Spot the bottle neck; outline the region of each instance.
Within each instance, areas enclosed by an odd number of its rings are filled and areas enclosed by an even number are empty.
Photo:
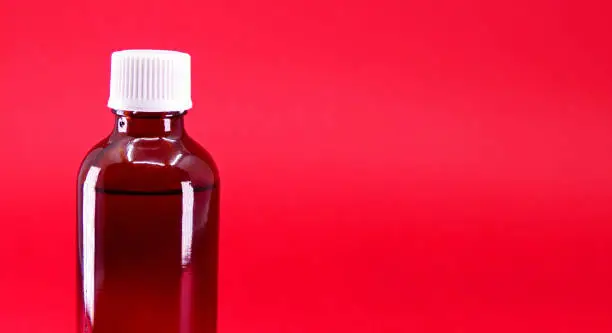
[[[112,136],[150,137],[179,137],[183,136],[185,132],[184,125],[184,116],[187,112],[141,112],[113,110],[115,117],[115,124]]]

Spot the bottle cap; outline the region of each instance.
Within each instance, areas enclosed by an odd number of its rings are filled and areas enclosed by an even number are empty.
[[[184,111],[192,108],[191,93],[191,87],[190,58],[189,54],[175,51],[157,50],[125,50],[114,52],[111,57],[110,94],[107,106],[116,110],[150,112],[179,111]]]

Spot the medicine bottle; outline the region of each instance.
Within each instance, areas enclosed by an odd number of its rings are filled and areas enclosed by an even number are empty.
[[[83,161],[78,175],[77,272],[78,333],[217,333],[217,281],[219,214],[219,180],[218,171],[209,153],[187,134],[184,124],[187,111],[192,108],[190,56],[181,52],[157,50],[126,50],[112,53],[109,107],[115,115],[112,132],[89,151]]]

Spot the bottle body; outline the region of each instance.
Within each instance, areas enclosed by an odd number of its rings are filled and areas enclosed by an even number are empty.
[[[219,207],[219,178],[217,169],[210,155],[185,132],[183,124],[184,112],[146,113],[116,111],[115,128],[112,134],[95,146],[84,159],[78,177],[78,221],[77,225],[78,287],[78,333],[215,333],[217,329],[217,286]]]

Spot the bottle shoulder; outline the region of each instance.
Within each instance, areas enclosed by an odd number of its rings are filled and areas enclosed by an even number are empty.
[[[95,184],[97,188],[110,190],[163,191],[180,189],[182,183],[189,182],[193,187],[209,188],[218,187],[219,179],[218,169],[211,155],[198,143],[186,134],[180,137],[158,137],[152,138],[123,136],[107,137],[92,147],[83,160],[78,175],[78,181],[81,185],[91,172],[96,174]]]

